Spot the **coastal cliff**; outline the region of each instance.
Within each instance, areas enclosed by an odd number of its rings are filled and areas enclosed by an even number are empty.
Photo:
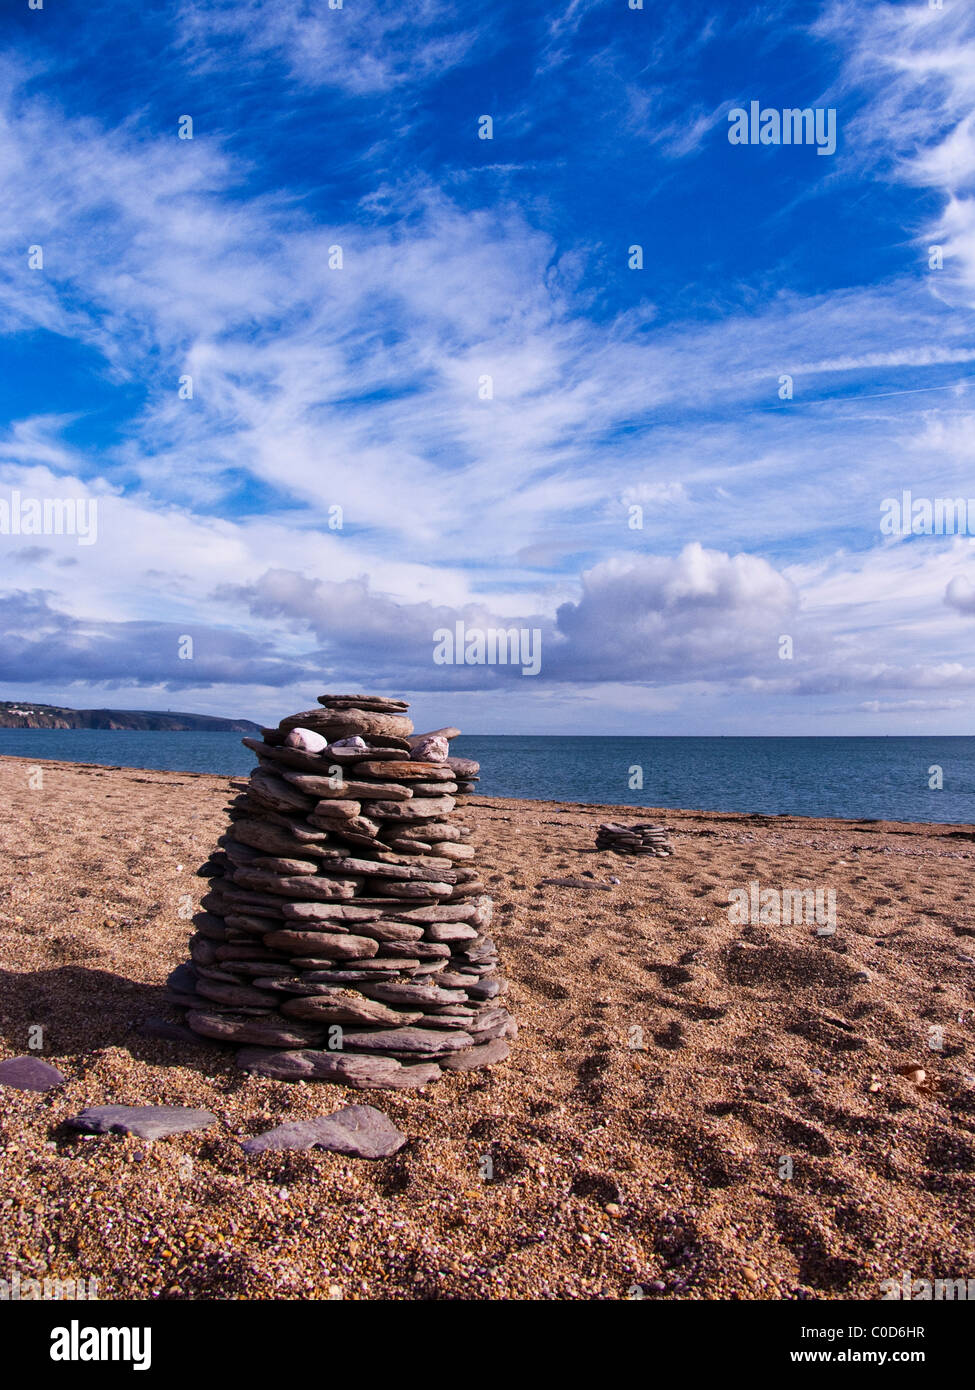
[[[103,709],[80,710],[31,702],[0,702],[0,728],[129,730],[182,732],[187,731],[219,731],[249,733],[257,732],[259,726],[248,720],[234,720],[211,716],[169,711],[134,711]]]

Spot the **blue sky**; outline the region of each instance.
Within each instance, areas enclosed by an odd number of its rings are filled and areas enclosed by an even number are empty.
[[[458,723],[470,732],[637,733],[969,733],[975,682],[975,541],[967,535],[884,536],[879,526],[885,497],[975,498],[975,13],[965,3],[733,5],[596,0],[557,6],[242,0],[119,7],[111,0],[10,0],[0,52],[0,496],[96,500],[98,537],[0,535],[0,697],[280,718],[327,689],[386,690],[413,699],[419,724]],[[433,631],[462,619],[468,627],[525,626],[542,632],[541,672],[433,663]],[[730,144],[728,112],[755,99],[765,106],[835,109],[837,147]],[[477,138],[481,116],[493,117],[493,140]]]

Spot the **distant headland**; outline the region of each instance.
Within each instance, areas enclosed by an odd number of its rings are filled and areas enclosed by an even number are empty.
[[[14,702],[0,701],[0,728],[129,730],[178,732],[191,731],[216,731],[250,733],[259,732],[259,725],[245,719],[235,720],[206,715],[169,711],[142,711],[99,709],[75,709],[26,701]]]

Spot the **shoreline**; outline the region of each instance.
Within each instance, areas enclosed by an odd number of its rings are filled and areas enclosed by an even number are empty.
[[[829,826],[855,831],[871,828],[882,833],[933,832],[941,829],[946,835],[975,840],[975,821],[904,821],[892,819],[805,816],[788,812],[782,813],[725,811],[640,805],[622,802],[581,802],[551,799],[492,796],[476,792],[459,799],[458,808],[482,802],[490,804],[502,803],[528,807],[537,806],[569,810],[605,812],[609,816],[664,817],[775,825],[781,828],[794,822],[798,827]],[[175,769],[159,769],[117,764],[84,763],[72,760],[29,758],[10,754],[0,754],[0,768],[7,762],[60,770],[81,769],[90,771],[132,773],[157,776],[177,776],[228,784],[244,780],[247,774],[224,774]]]

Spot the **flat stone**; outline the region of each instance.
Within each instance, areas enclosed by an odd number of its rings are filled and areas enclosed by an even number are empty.
[[[515,1039],[518,1034],[517,1024],[512,1016],[503,1008],[489,1008],[481,1011],[469,1029],[477,1044],[500,1038]]]
[[[490,977],[481,979],[466,986],[467,993],[473,1000],[488,1000],[496,997],[504,992],[507,986],[507,981],[501,977]]]
[[[247,868],[239,868],[234,871],[233,882],[246,888],[258,890],[267,889],[270,894],[278,894],[289,899],[321,901],[352,898],[359,879],[331,878],[318,874],[313,877],[295,876],[280,876]]]
[[[380,917],[382,911],[377,907],[366,907],[344,902],[323,903],[309,902],[286,902],[282,904],[282,914],[286,919],[301,922],[333,921],[342,923],[372,921]]]
[[[257,937],[261,937],[276,925],[280,925],[280,918],[274,918],[263,916],[253,916],[242,913],[232,913],[226,917],[227,927],[234,931]]]
[[[455,891],[455,885],[438,880],[398,881],[385,881],[375,880],[370,885],[370,891],[384,897],[406,901],[413,899],[447,898]]]
[[[443,856],[449,862],[460,862],[472,860],[475,856],[476,851],[472,845],[461,843],[442,842],[437,845],[438,855]]]
[[[399,781],[446,781],[453,780],[453,773],[440,762],[425,760],[394,760],[388,763],[377,759],[358,763],[357,771],[361,776]],[[374,795],[379,796],[378,790]]]
[[[282,1005],[281,1011],[285,1016],[329,1024],[410,1024],[419,1020],[421,1013],[405,1014],[393,1010],[378,1000],[369,999],[353,990],[322,984],[317,987],[327,993],[291,998]]]
[[[385,1114],[370,1106],[353,1105],[344,1107],[330,1115],[284,1124],[244,1142],[242,1147],[246,1153],[253,1154],[273,1150],[304,1150],[319,1148],[349,1156],[371,1159],[385,1158],[398,1151],[406,1142],[406,1137]]]
[[[487,925],[482,919],[487,915],[480,899],[475,898],[465,903],[431,905],[414,909],[406,909],[395,913],[396,919],[411,922],[421,922],[425,924],[453,922],[464,922],[474,925]]]
[[[65,1085],[67,1079],[57,1068],[37,1057],[26,1055],[6,1059],[0,1062],[0,1085],[11,1089],[35,1092],[43,1092]]]
[[[442,1072],[436,1063],[405,1065],[391,1058],[311,1050],[277,1051],[249,1048],[239,1051],[235,1061],[240,1068],[262,1076],[283,1080],[318,1079],[362,1089],[404,1089],[421,1087],[439,1078]]]
[[[199,934],[211,940],[222,941],[226,939],[227,932],[223,919],[209,912],[198,912],[192,917],[192,922]]]
[[[294,964],[300,968],[314,971],[317,982],[340,986],[358,988],[357,981],[366,980],[379,981],[384,980],[391,981],[399,978],[398,973],[394,971],[369,971],[362,967],[376,963],[371,961],[355,962],[340,969],[336,966],[330,969],[332,963],[321,961],[304,962],[297,959]]]
[[[404,948],[423,962],[451,956],[449,944],[424,941],[411,941]],[[387,946],[385,942],[380,948],[379,958],[381,959]],[[388,950],[396,947],[396,943],[388,943]]]
[[[330,745],[327,755],[327,760],[343,766],[356,764],[366,760],[390,762],[391,761],[405,761],[410,759],[408,748],[367,746],[363,740],[359,740],[359,747],[343,746],[340,742]]]
[[[474,1045],[474,1039],[466,1033],[449,1034],[415,1027],[404,1027],[370,1032],[345,1032],[343,1039],[343,1049],[347,1051],[365,1051],[381,1053],[434,1054],[458,1050]]]
[[[409,740],[412,747],[426,739],[433,738],[443,738],[449,741],[461,735],[461,730],[453,726],[446,726],[418,735],[414,734]]]
[[[442,882],[453,881],[453,870],[448,861],[444,860],[442,869],[435,869],[416,864],[397,864],[359,858],[344,858],[328,866],[330,871],[342,874],[374,878],[383,878],[400,882]]]
[[[324,1038],[324,1027],[292,1022],[280,1017],[257,1018],[242,1014],[190,1010],[187,1015],[187,1023],[193,1034],[219,1041],[262,1046],[290,1048],[312,1046]]]
[[[456,805],[454,797],[449,795],[435,796],[431,795],[400,802],[379,800],[364,801],[362,807],[365,814],[372,819],[379,821],[418,821],[426,819],[434,820],[450,814]]]
[[[344,795],[325,798],[317,796],[311,807],[311,823],[326,822],[337,825],[352,821],[359,816],[362,809],[359,800]]]
[[[420,1009],[433,1005],[459,1003],[467,998],[463,991],[443,989],[434,984],[410,983],[396,981],[390,983],[380,982],[376,983],[366,982],[360,986],[362,993],[368,997],[388,1004],[405,1005]]]
[[[459,841],[463,838],[461,827],[445,822],[433,822],[415,826],[404,825],[386,828],[383,833],[384,837],[394,838],[405,843],[420,841],[433,844],[443,841]]]
[[[409,702],[400,699],[364,694],[327,694],[317,696],[318,703],[328,708],[342,709],[352,707],[377,712],[397,713],[409,710]]]
[[[196,993],[207,1000],[212,1000],[232,1006],[238,1006],[273,1007],[275,1001],[273,995],[245,984],[231,981],[226,983],[218,979],[204,977],[197,980]]]
[[[356,924],[357,933],[373,937],[381,942],[407,942],[412,943],[422,938],[424,930],[422,924],[405,923],[380,919],[368,922]]]
[[[432,923],[427,927],[426,938],[433,942],[444,943],[476,939],[478,934],[475,928],[467,923],[459,922],[444,922],[440,923]]]
[[[319,864],[313,860],[302,859],[280,856],[275,856],[255,854],[249,861],[249,866],[260,872],[264,872],[286,877],[297,875],[304,876],[316,874],[319,869]]]
[[[399,956],[384,957],[378,956],[371,959],[355,960],[348,968],[360,978],[370,978],[382,972],[407,972],[415,970],[421,963],[418,959]],[[313,969],[303,971],[303,978],[307,981],[313,983],[319,980],[321,972]],[[335,969],[329,967],[326,972],[329,976],[335,973]]]
[[[304,813],[311,809],[313,801],[293,787],[283,778],[260,767],[250,776],[248,787],[248,795],[267,805],[273,810],[288,813],[300,812]]]
[[[445,764],[455,775],[456,779],[463,779],[476,778],[480,770],[480,764],[472,759],[460,757],[448,757]]]
[[[216,1116],[207,1110],[185,1107],[108,1105],[88,1108],[65,1122],[71,1127],[85,1133],[128,1133],[144,1139],[156,1139],[205,1128],[217,1123]]]
[[[509,1043],[499,1038],[454,1054],[444,1055],[439,1064],[448,1070],[465,1071],[495,1064],[506,1059],[510,1051]]]
[[[264,938],[265,944],[293,956],[317,953],[320,957],[333,960],[352,959],[376,956],[379,946],[376,939],[347,933],[342,934],[286,929],[269,933]]]
[[[346,779],[334,783],[330,776],[314,775],[287,770],[282,775],[302,792],[322,800],[330,801],[343,799],[352,801],[368,797],[380,797],[398,801],[411,799],[412,793],[410,788],[391,781],[376,783]]]
[[[331,838],[345,844],[374,850],[381,822],[369,819],[365,816],[360,815],[347,822],[321,822],[326,825]],[[309,818],[313,824],[317,823],[317,816]]]
[[[301,713],[282,720],[278,728],[283,734],[295,727],[306,727],[325,735],[331,743],[347,737],[359,736],[363,738],[389,736],[406,739],[413,733],[413,723],[405,714],[379,712],[355,707],[344,707],[340,709],[322,708]]]

